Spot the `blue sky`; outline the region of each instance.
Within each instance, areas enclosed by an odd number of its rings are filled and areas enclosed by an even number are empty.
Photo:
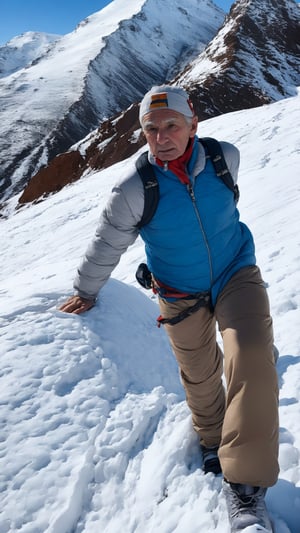
[[[73,30],[79,22],[89,15],[101,9],[106,5],[110,3],[110,0],[0,0],[0,45],[5,43],[13,37],[21,34],[27,31],[37,31],[58,34],[64,34]],[[233,2],[229,0],[213,0],[227,12]]]

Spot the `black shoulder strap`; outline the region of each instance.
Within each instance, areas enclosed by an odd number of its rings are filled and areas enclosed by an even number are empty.
[[[139,157],[136,162],[136,167],[144,186],[144,197],[145,201],[143,214],[141,219],[137,226],[139,229],[150,222],[155,213],[158,204],[159,198],[159,185],[153,167],[148,160],[148,152],[143,152]]]
[[[239,192],[238,185],[234,183],[232,176],[227,166],[221,146],[219,142],[215,139],[208,137],[203,138],[198,139],[204,147],[205,151],[207,155],[211,160],[214,166],[217,176],[221,178],[225,184],[233,193],[235,202],[237,203],[239,199]]]
[[[139,229],[150,222],[156,211],[159,199],[159,185],[153,167],[148,160],[148,152],[143,152],[136,161],[136,167],[142,181],[144,188],[144,209],[142,217],[140,221],[137,225]],[[221,178],[226,186],[233,192],[235,201],[237,204],[239,197],[239,191],[238,187],[234,182],[226,163],[220,143],[212,138],[206,137],[198,139],[204,147],[206,154],[211,160],[214,166],[217,176]]]

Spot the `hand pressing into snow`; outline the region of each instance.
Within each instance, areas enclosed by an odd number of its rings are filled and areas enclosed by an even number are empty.
[[[94,300],[88,300],[76,295],[73,295],[63,304],[59,307],[59,310],[69,313],[80,314],[90,309],[94,306],[95,302]]]

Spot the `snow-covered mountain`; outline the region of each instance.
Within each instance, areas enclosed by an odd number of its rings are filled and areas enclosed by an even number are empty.
[[[134,163],[129,159],[80,180],[41,202],[15,211],[13,198],[8,202],[12,215],[0,220],[2,262],[0,272],[0,495],[0,533],[227,533],[229,528],[221,477],[203,474],[197,437],[193,430],[175,362],[163,328],[155,327],[159,311],[156,301],[135,282],[135,268],[144,258],[144,247],[139,239],[127,251],[90,312],[79,316],[62,313],[57,308],[72,292],[72,281],[81,256],[94,232],[99,215],[118,176]],[[257,257],[269,292],[276,342],[280,355],[277,366],[280,394],[279,410],[280,414],[279,481],[268,491],[266,499],[276,533],[299,533],[300,485],[300,287],[299,193],[300,98],[299,94],[275,103],[216,117],[199,124],[198,134],[234,142],[241,152],[239,208],[242,220],[248,223],[255,237]]]
[[[206,48],[171,81],[185,87],[191,95],[200,120],[227,112],[261,105],[293,95],[300,84],[300,9],[294,0],[238,0],[232,7],[222,26]],[[65,185],[90,172],[106,167],[131,155],[145,142],[140,130],[137,104],[133,104],[127,110],[103,122],[98,130],[94,131],[75,145],[66,153],[59,155],[32,177],[20,197],[20,203],[31,202],[45,194],[59,190]]]
[[[45,55],[50,48],[50,45],[61,38],[60,35],[32,32],[25,32],[25,33],[10,40],[6,45],[0,46],[0,78],[9,76],[12,74],[29,66],[40,57]]]
[[[206,118],[208,110],[214,115],[234,110],[238,107],[244,109],[278,100],[296,94],[296,88],[300,83],[300,6],[293,0],[240,0],[233,5],[223,27],[207,47],[187,68],[184,73],[177,77],[177,82],[181,85],[188,87],[194,99],[197,112],[200,118]]]
[[[224,19],[224,13],[209,0],[129,0],[114,0],[108,6],[84,20],[74,31],[54,42],[50,49],[32,64],[0,79],[0,95],[2,103],[0,118],[0,191],[4,197],[20,190],[28,178],[57,154],[64,151],[98,126],[100,121],[119,112],[138,99],[153,84],[169,79],[182,70],[191,57],[195,57],[214,36]]]

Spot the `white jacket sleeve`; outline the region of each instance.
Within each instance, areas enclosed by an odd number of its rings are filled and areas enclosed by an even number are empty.
[[[240,153],[237,147],[236,146],[224,141],[220,142],[222,148],[225,160],[234,182],[234,184],[237,184],[238,178],[238,174],[240,162]]]
[[[101,216],[95,235],[86,252],[78,269],[74,282],[75,293],[84,298],[91,299],[95,299],[99,291],[109,278],[111,273],[118,263],[122,255],[127,249],[136,239],[139,233],[138,229],[136,225],[140,220],[142,216],[144,204],[144,195],[142,183],[138,175],[134,174],[131,177],[119,185],[114,187],[110,198]]]

